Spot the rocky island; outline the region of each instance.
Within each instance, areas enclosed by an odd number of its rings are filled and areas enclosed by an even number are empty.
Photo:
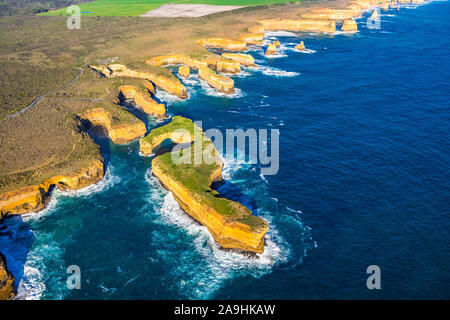
[[[174,197],[184,211],[207,228],[216,241],[224,248],[241,250],[248,252],[262,253],[264,249],[264,237],[268,229],[268,224],[264,219],[254,216],[248,208],[236,202],[222,197],[211,187],[212,183],[222,180],[222,164],[218,153],[210,139],[204,136],[200,129],[189,119],[177,116],[168,124],[151,131],[150,134],[140,140],[140,149],[143,154],[151,154],[163,140],[169,139],[175,134],[174,142],[183,143],[194,142],[181,152],[189,152],[189,157],[194,157],[194,143],[200,143],[203,155],[210,158],[203,160],[202,164],[195,164],[192,158],[189,164],[175,164],[170,152],[155,157],[152,161],[152,173],[162,184],[165,188],[172,192]],[[176,134],[177,130],[184,130],[185,135]]]

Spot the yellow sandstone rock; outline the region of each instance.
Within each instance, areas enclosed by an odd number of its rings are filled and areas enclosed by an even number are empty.
[[[0,209],[1,217],[8,215],[17,215],[39,210],[44,208],[50,198],[50,194],[51,186],[55,186],[62,190],[76,190],[97,182],[104,176],[104,171],[103,162],[99,160],[95,160],[90,165],[71,174],[63,176],[62,174],[48,179],[39,185],[24,187],[19,189],[4,193],[0,195]]]
[[[247,44],[245,41],[239,40],[234,40],[227,38],[217,37],[213,37],[211,38],[207,38],[198,40],[196,43],[201,45],[205,47],[216,48],[225,49],[231,51],[243,51],[247,50]]]
[[[223,75],[219,75],[211,69],[207,67],[201,67],[198,71],[199,78],[205,81],[212,87],[216,89],[221,92],[228,94],[234,94],[235,92],[233,79]]]
[[[280,41],[276,40],[272,42],[276,47],[282,46],[281,45]]]
[[[5,256],[0,252],[0,300],[11,300],[15,297],[14,282],[15,280],[13,276],[8,270],[7,268]]]
[[[304,41],[301,41],[300,44],[299,43],[296,47],[295,45],[295,49],[302,51],[305,51],[306,49],[304,43]]]
[[[250,44],[262,46],[263,44],[264,33],[263,32],[261,33],[251,33],[241,34],[239,38],[240,40],[244,41],[248,44]]]
[[[259,21],[266,31],[308,31],[315,32],[334,33],[336,29],[335,21],[324,20],[316,19],[317,20],[309,19],[266,19]]]
[[[178,75],[181,77],[186,78],[186,79],[190,77],[190,67],[188,66],[183,66],[185,65],[181,66],[180,66],[178,70]]]
[[[119,93],[123,95],[125,99],[133,99],[136,105],[140,107],[145,113],[153,116],[159,118],[164,118],[166,112],[164,104],[161,104],[152,99],[149,93],[144,92],[138,89],[137,87],[128,85],[123,85],[118,88]]]
[[[115,117],[109,112],[103,108],[92,108],[79,116],[83,119],[88,120],[92,125],[102,127],[107,133],[112,142],[116,144],[127,143],[145,135],[146,131],[145,124],[130,113],[124,110],[122,112],[128,115],[126,121],[117,121]]]
[[[245,66],[254,67],[255,65],[254,58],[250,54],[236,53],[223,53],[222,56],[227,59],[233,60]]]
[[[275,55],[277,54],[276,49],[276,44],[272,43],[270,44],[269,44],[266,50],[265,55]]]
[[[356,21],[352,19],[349,19],[344,21],[341,27],[341,30],[344,31],[354,32],[358,31],[358,29]]]
[[[250,210],[239,203],[217,196],[217,192],[211,189],[211,183],[222,180],[222,163],[215,148],[210,139],[206,138],[201,131],[191,120],[177,116],[168,125],[152,130],[149,135],[140,140],[149,140],[145,149],[149,152],[155,148],[159,142],[169,138],[173,132],[183,129],[187,137],[182,141],[194,141],[194,145],[187,146],[182,152],[192,152],[196,147],[196,143],[199,143],[200,151],[208,150],[208,159],[198,164],[190,163],[174,163],[171,152],[155,157],[152,161],[152,173],[161,183],[167,189],[172,192],[175,199],[184,211],[207,228],[216,241],[224,248],[241,250],[251,252],[260,253],[264,252],[264,238],[268,228],[268,223],[259,217],[253,216]]]
[[[107,66],[96,66],[90,65],[89,67],[94,70],[102,74],[107,77],[128,77],[149,80],[155,84],[158,87],[167,92],[180,98],[185,99],[188,97],[186,88],[182,84],[179,79],[174,76],[170,77],[165,75],[161,75],[149,72],[142,72],[128,69],[125,65],[117,64],[112,64]]]

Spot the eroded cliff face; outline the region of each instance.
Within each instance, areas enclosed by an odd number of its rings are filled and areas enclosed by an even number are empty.
[[[308,19],[266,19],[258,22],[263,26],[265,31],[307,31],[314,32],[335,33],[336,29],[335,21],[324,20],[316,19],[318,20]]]
[[[184,54],[170,54],[168,55],[158,56],[147,59],[146,63],[153,66],[161,66],[176,65],[180,64],[188,66],[194,69],[199,69],[203,67],[209,67],[214,70],[218,72],[233,73],[240,73],[241,71],[239,63],[230,59],[225,59],[220,56],[216,55],[208,55],[202,58],[193,58],[188,55]]]
[[[9,272],[7,268],[5,256],[0,252],[0,300],[11,300],[15,297],[14,282],[15,280],[11,273]]]
[[[241,34],[239,37],[240,40],[244,41],[248,44],[251,44],[261,46],[263,45],[264,32],[260,32],[258,33],[249,33]]]
[[[265,55],[275,55],[277,54],[276,50],[276,46],[277,47],[275,43],[270,43],[272,44],[269,44],[266,50]]]
[[[345,20],[342,25],[341,28],[342,31],[350,32],[354,32],[358,31],[358,29],[356,21],[352,19],[348,19],[350,20]]]
[[[243,51],[247,50],[247,44],[245,41],[239,40],[235,40],[227,38],[219,37],[210,37],[212,38],[207,38],[198,40],[196,43],[201,45],[205,47],[225,49],[231,51]]]
[[[180,66],[178,69],[178,74],[179,76],[184,78],[187,79],[190,77],[190,67],[188,66]]]
[[[135,104],[141,108],[145,113],[153,116],[157,118],[164,118],[166,113],[165,105],[159,103],[152,99],[149,93],[138,89],[136,86],[125,85],[118,88],[119,92],[123,95],[125,99],[130,99],[134,100]]]
[[[264,220],[251,214],[249,209],[236,202],[218,196],[217,192],[210,189],[212,182],[222,180],[222,163],[218,156],[218,152],[210,140],[204,136],[199,127],[195,126],[191,120],[177,116],[168,125],[152,130],[148,136],[141,139],[141,152],[150,153],[164,140],[168,138],[173,138],[173,133],[183,129],[185,136],[181,139],[185,142],[194,141],[194,145],[187,146],[182,152],[189,152],[189,158],[194,152],[196,143],[200,143],[200,149],[204,155],[207,149],[207,161],[204,157],[202,162],[194,164],[194,162],[174,163],[171,152],[156,157],[152,161],[152,173],[161,182],[164,187],[170,191],[183,210],[207,228],[216,241],[224,248],[235,249],[251,252],[262,253],[264,249],[264,237],[268,229],[268,223]]]
[[[252,67],[256,66],[255,63],[253,56],[249,55],[251,54],[235,53],[223,53],[222,56],[227,59],[233,60],[241,64],[242,65]]]
[[[156,73],[146,72],[137,71],[129,69],[124,65],[118,64],[112,64],[107,66],[96,66],[90,65],[89,67],[107,77],[127,77],[143,79],[152,81],[156,86],[167,92],[180,98],[185,99],[188,97],[187,91],[179,79],[174,76],[161,75]]]
[[[99,108],[94,108],[87,111],[80,115],[81,119],[88,120],[92,125],[102,127],[107,133],[112,142],[116,144],[127,143],[145,135],[146,131],[145,124],[131,114],[126,111],[121,111],[127,114],[128,118],[123,121],[114,117],[112,113],[104,108]]]
[[[97,182],[104,176],[104,170],[103,161],[98,160],[94,160],[86,167],[67,175],[58,175],[45,180],[39,185],[25,187],[1,194],[0,197],[0,212],[2,217],[9,215],[17,215],[37,211],[44,208],[50,198],[50,194],[52,186],[57,187],[61,190],[75,190],[80,189]]]
[[[198,70],[198,74],[199,78],[205,81],[212,87],[216,89],[221,92],[228,94],[235,94],[234,84],[234,80],[229,77],[223,75],[219,75],[208,67],[203,67]]]

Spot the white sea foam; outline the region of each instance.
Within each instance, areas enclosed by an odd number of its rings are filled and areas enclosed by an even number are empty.
[[[17,300],[40,300],[41,297],[46,288],[42,278],[41,274],[37,268],[30,266],[28,260],[24,268],[24,274],[21,280],[17,290],[17,294],[15,298]]]
[[[284,77],[293,77],[301,75],[299,74],[301,73],[295,72],[291,72],[279,69],[273,67],[263,66],[259,66],[259,70],[264,74],[269,76]]]

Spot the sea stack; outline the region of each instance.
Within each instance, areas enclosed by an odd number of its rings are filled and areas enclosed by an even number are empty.
[[[265,55],[275,55],[277,54],[276,49],[276,44],[272,43],[270,44],[269,44],[265,53]]]
[[[352,19],[347,19],[346,21],[345,19],[341,27],[341,31],[345,31],[354,32],[358,31],[358,29],[356,21]]]
[[[6,260],[4,255],[0,252],[0,300],[11,300],[13,299],[15,295],[14,286],[14,280],[15,280],[11,273],[7,270]]]
[[[298,43],[297,47],[296,45],[295,48],[296,49],[300,51],[305,51],[306,49],[304,43],[304,41],[301,41],[299,45]]]
[[[181,77],[186,78],[186,79],[190,77],[190,68],[187,66],[180,66],[178,70],[178,75]]]
[[[273,44],[277,47],[281,46],[281,45],[280,41],[276,40],[272,42],[274,43]]]

